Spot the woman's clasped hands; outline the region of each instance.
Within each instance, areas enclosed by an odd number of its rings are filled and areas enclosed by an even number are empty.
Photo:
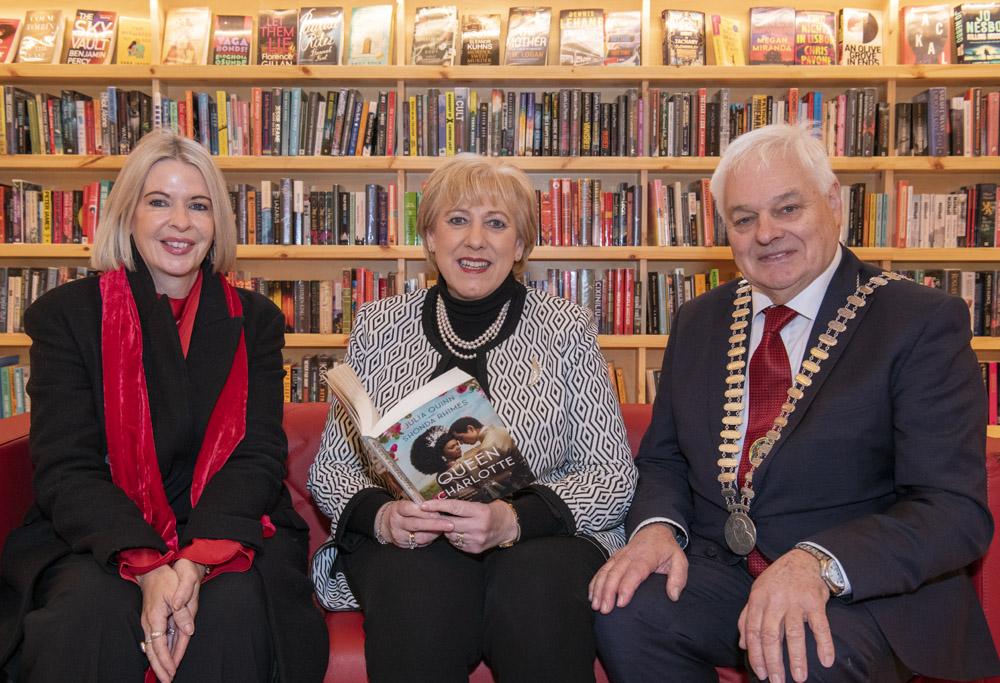
[[[383,543],[391,543],[401,548],[412,549],[427,546],[442,535],[457,549],[473,554],[481,553],[491,548],[514,541],[519,533],[518,521],[510,505],[502,501],[494,501],[489,504],[448,499],[435,499],[419,504],[408,501],[392,501],[382,506],[376,516],[375,523],[376,538]]]
[[[144,599],[140,621],[144,635],[143,649],[158,680],[162,683],[171,682],[194,634],[200,586],[208,570],[205,566],[186,559],[179,559],[172,565],[163,565],[137,578]]]

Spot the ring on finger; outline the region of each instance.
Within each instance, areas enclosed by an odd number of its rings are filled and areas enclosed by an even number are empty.
[[[152,640],[163,636],[165,632],[161,631],[152,631],[151,633],[150,631],[148,642],[152,641]]]
[[[140,649],[143,654],[146,654],[147,648],[147,642],[145,641],[140,641],[139,645]]]
[[[460,549],[462,549],[464,545],[464,533],[458,532],[457,534],[456,532],[455,546]]]
[[[415,534],[412,532],[408,532],[408,550],[412,550],[416,548]]]

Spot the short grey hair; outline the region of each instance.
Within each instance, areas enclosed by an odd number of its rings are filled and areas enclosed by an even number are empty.
[[[102,271],[115,270],[123,265],[130,271],[135,271],[130,242],[132,220],[147,177],[154,164],[165,159],[177,160],[191,165],[198,169],[206,184],[212,204],[214,224],[214,240],[209,256],[215,273],[234,270],[236,261],[236,228],[233,213],[224,179],[207,150],[198,143],[165,130],[157,130],[145,135],[128,156],[114,183],[96,231],[91,258],[91,268]]]
[[[821,194],[826,194],[837,181],[824,146],[813,134],[813,126],[804,122],[796,125],[784,124],[774,124],[765,126],[739,136],[730,144],[721,158],[711,179],[710,189],[720,215],[724,216],[726,182],[732,173],[756,174],[763,172],[767,165],[775,160],[797,163]]]

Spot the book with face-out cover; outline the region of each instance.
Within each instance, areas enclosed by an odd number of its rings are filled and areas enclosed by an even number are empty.
[[[392,480],[386,482],[401,496],[418,503],[435,498],[452,498],[477,502],[487,502],[509,495],[533,482],[535,477],[509,432],[476,380],[462,370],[455,368],[429,381],[400,400],[383,415],[379,414],[363,384],[349,364],[344,363],[327,371],[326,380],[332,392],[357,430],[368,457],[370,469],[376,474],[387,473]]]

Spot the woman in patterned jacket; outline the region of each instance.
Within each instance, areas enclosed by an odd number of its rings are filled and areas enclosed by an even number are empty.
[[[313,498],[331,519],[331,536],[313,558],[313,578],[321,603],[327,608],[364,610],[368,678],[377,683],[393,681],[462,682],[484,657],[499,681],[593,682],[594,640],[586,585],[608,555],[624,544],[622,522],[637,481],[620,412],[608,381],[591,313],[563,299],[526,289],[518,280],[536,239],[535,193],[527,177],[513,166],[491,158],[461,154],[432,173],[425,185],[416,224],[429,262],[440,275],[435,287],[371,303],[359,312],[346,356],[381,413],[426,381],[456,366],[477,378],[537,477],[535,483],[508,498],[487,503],[438,499],[421,505],[391,498],[382,474],[364,455],[357,433],[340,404],[333,405],[308,483]]]

